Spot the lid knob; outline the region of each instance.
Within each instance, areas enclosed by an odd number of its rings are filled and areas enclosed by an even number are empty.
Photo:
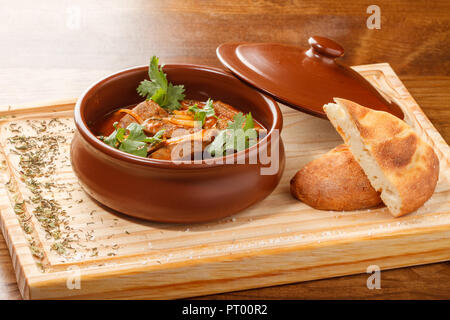
[[[332,40],[324,37],[317,36],[313,36],[308,39],[308,42],[312,48],[314,52],[320,55],[325,55],[332,58],[336,58],[341,56],[344,54],[344,50],[339,44]]]

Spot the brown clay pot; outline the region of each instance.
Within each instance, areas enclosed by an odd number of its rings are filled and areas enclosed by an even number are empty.
[[[284,147],[280,138],[279,143],[279,155],[271,161],[278,161],[278,168],[274,175],[262,175],[260,169],[266,165],[260,163],[250,164],[247,160],[259,150],[269,150],[274,142],[274,131],[282,129],[282,115],[274,100],[251,88],[223,70],[197,65],[174,64],[163,67],[169,81],[175,84],[184,84],[186,89],[186,98],[205,100],[209,97],[229,104],[246,113],[250,112],[268,131],[268,135],[256,145],[244,151],[222,158],[220,163],[216,161],[210,162],[176,164],[170,161],[142,158],[112,148],[97,139],[90,129],[95,121],[109,112],[120,107],[134,104],[143,100],[136,92],[136,88],[140,82],[147,77],[148,66],[131,68],[111,75],[91,86],[78,100],[74,112],[76,131],[71,147],[71,155],[72,167],[85,191],[95,199],[106,206],[128,215],[153,221],[183,223],[201,222],[221,218],[236,213],[268,196],[278,184],[284,168]],[[245,164],[228,164],[222,159],[230,160],[230,158],[243,157]]]

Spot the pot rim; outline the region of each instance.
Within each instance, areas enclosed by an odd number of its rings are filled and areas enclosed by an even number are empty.
[[[169,160],[165,160],[146,158],[129,154],[114,148],[102,142],[91,132],[86,123],[81,111],[83,105],[86,97],[90,92],[109,80],[121,75],[140,69],[148,69],[148,65],[141,65],[128,68],[113,73],[97,81],[86,89],[80,96],[77,101],[74,110],[74,119],[76,128],[86,142],[96,149],[105,154],[116,159],[130,163],[152,167],[175,169],[200,169],[220,166],[228,164],[231,158],[237,159],[237,157],[241,157],[245,153],[246,164],[250,153],[255,153],[260,146],[267,146],[272,136],[273,131],[277,129],[281,132],[283,120],[280,108],[274,99],[254,89],[252,89],[255,94],[262,96],[271,112],[273,117],[273,122],[266,136],[256,144],[251,147],[239,152],[215,159],[210,159],[187,163],[175,163]],[[214,73],[240,81],[240,80],[227,71],[218,68],[195,64],[166,64],[163,69],[169,69],[184,68],[196,70],[200,70]]]

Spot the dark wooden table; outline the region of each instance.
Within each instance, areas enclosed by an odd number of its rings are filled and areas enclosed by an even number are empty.
[[[359,0],[348,2],[326,0],[308,1],[221,0],[217,1],[172,0],[166,1],[122,0],[106,1],[46,1],[16,0],[3,5],[0,14],[0,105],[76,97],[91,83],[100,77],[122,68],[147,63],[150,56],[158,54],[163,62],[188,62],[216,66],[220,65],[215,55],[215,48],[222,42],[233,41],[276,42],[305,46],[310,35],[322,35],[334,39],[345,47],[347,53],[341,60],[350,65],[389,62],[427,115],[446,140],[450,141],[450,5],[449,0],[429,1],[375,1],[381,10],[381,29],[368,29],[365,24],[368,17],[366,10],[372,1]],[[351,276],[209,296],[204,298],[221,299],[319,299],[323,298],[402,299],[418,298],[433,299],[450,299],[450,262],[381,272],[381,290],[369,290],[366,286],[367,274]],[[20,299],[7,247],[0,234],[0,299]]]

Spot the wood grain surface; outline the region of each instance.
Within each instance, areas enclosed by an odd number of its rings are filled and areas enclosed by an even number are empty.
[[[396,219],[383,207],[347,212],[318,211],[294,199],[289,192],[289,180],[300,167],[339,144],[341,140],[328,121],[282,106],[284,125],[282,135],[286,152],[286,166],[279,185],[265,200],[231,217],[203,224],[179,225],[158,224],[125,217],[100,206],[83,192],[71,168],[68,153],[73,132],[72,108],[75,102],[59,102],[47,105],[5,106],[0,108],[0,162],[4,164],[0,169],[0,226],[8,244],[21,294],[26,299],[54,298],[113,299],[179,298],[332,277],[366,272],[368,266],[375,264],[383,270],[450,260],[450,148],[426,117],[388,64],[382,63],[353,67],[389,98],[393,99],[401,108],[407,121],[421,137],[433,147],[440,161],[440,178],[432,198],[415,213]],[[68,290],[67,280],[71,277],[73,268],[81,272],[81,290]],[[29,162],[42,164],[40,175],[30,168]],[[51,164],[44,165],[51,158]]]
[[[225,41],[272,41],[305,46],[307,37],[314,34],[331,37],[343,45],[347,52],[342,61],[350,65],[383,62],[389,62],[405,85],[447,142],[450,142],[450,40],[450,1],[377,1],[381,9],[382,22],[380,30],[368,30],[364,24],[368,16],[366,9],[372,2],[363,0],[341,3],[333,1],[185,1],[47,1],[43,3],[20,0],[5,4],[0,12],[0,69],[0,105],[76,96],[98,78],[121,68],[145,63],[152,54],[158,54],[165,63],[180,61],[219,66],[214,47]],[[450,298],[450,262],[382,272],[382,290],[368,290],[365,285],[367,274],[211,296],[207,298],[227,299],[232,298],[306,299],[323,298],[402,298]],[[20,299],[12,270],[11,261],[4,242],[0,239],[0,299]]]

